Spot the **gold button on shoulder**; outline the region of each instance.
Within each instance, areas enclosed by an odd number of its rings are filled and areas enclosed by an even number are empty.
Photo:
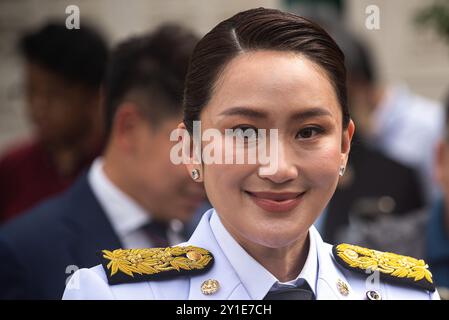
[[[366,292],[366,297],[367,295],[368,300],[382,300],[381,296],[378,292],[371,290]]]
[[[197,261],[201,260],[202,256],[201,253],[200,253],[196,251],[188,251],[186,254],[187,258],[191,260],[192,261]]]
[[[206,295],[210,295],[215,293],[219,290],[220,286],[218,281],[214,279],[208,279],[202,283],[201,288],[202,293]]]
[[[360,256],[353,250],[348,248],[344,250],[344,254],[351,258],[352,259],[356,259]]]
[[[346,296],[349,294],[349,289],[348,285],[343,281],[344,280],[338,279],[337,284],[337,288],[341,295]]]

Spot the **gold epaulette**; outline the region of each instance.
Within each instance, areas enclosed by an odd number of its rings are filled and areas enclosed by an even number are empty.
[[[387,282],[394,282],[398,284],[420,288],[433,292],[435,291],[435,286],[432,279],[432,275],[427,264],[421,259],[416,259],[412,257],[400,255],[388,252],[383,252],[344,243],[332,247],[333,254],[337,262],[345,268],[352,271],[362,273],[368,276],[372,272],[378,271],[381,279]]]
[[[116,284],[138,282],[153,280],[169,279],[182,275],[192,275],[202,273],[208,270],[213,265],[213,256],[209,251],[195,246],[176,246],[174,247],[139,249],[117,249],[112,251],[102,250],[101,255],[102,265],[106,273],[108,279],[108,283],[112,285]]]

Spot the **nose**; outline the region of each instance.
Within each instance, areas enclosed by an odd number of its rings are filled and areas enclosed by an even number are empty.
[[[276,160],[275,169],[272,173],[263,174],[259,169],[259,176],[266,179],[270,180],[275,183],[280,184],[293,180],[297,178],[299,174],[298,169],[294,160],[293,150],[287,146],[283,143],[279,141],[278,143],[277,158],[274,159],[275,162]]]

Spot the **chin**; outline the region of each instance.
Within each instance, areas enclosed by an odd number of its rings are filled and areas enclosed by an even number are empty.
[[[301,232],[290,232],[286,233],[286,232],[281,230],[278,232],[258,232],[256,237],[254,237],[252,241],[262,246],[270,248],[282,248],[288,246],[298,240],[298,236]]]
[[[280,248],[284,248],[288,246],[296,240],[297,239],[263,239],[262,243],[259,243],[259,245],[269,248],[276,249]]]

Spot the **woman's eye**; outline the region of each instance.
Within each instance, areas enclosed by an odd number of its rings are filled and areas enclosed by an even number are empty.
[[[258,138],[257,137],[257,129],[251,126],[241,126],[233,128],[233,132],[235,136],[239,139],[249,140]]]
[[[298,139],[308,139],[312,138],[317,134],[319,134],[323,132],[323,129],[316,127],[308,127],[299,131],[296,137]]]

